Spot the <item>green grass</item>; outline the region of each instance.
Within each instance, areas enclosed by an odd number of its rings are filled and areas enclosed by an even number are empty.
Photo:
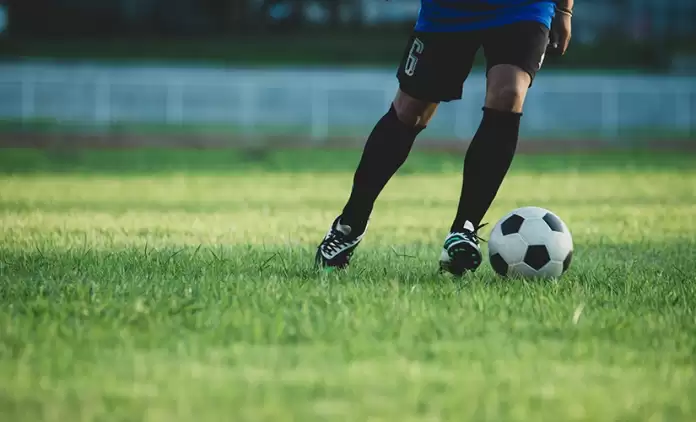
[[[486,263],[475,275],[458,280],[435,274],[440,245],[455,209],[460,182],[460,157],[416,154],[385,191],[376,207],[369,234],[347,273],[317,274],[311,270],[314,247],[345,199],[358,153],[278,152],[254,159],[229,151],[46,152],[2,150],[0,158],[0,420],[17,421],[417,421],[693,421],[696,417],[696,259],[696,174],[693,157],[637,153],[629,155],[519,157],[486,220],[492,222],[514,207],[532,204],[555,210],[568,224],[574,234],[576,253],[572,268],[562,279],[551,282],[508,281],[497,278]]]
[[[113,136],[123,135],[148,136],[209,136],[213,138],[224,139],[232,146],[238,145],[240,137],[247,136],[257,142],[263,142],[263,137],[290,137],[310,145],[314,142],[311,138],[312,128],[307,125],[291,125],[287,124],[275,125],[259,125],[249,128],[233,124],[208,124],[144,123],[118,122],[107,124],[90,124],[50,119],[37,118],[28,120],[14,119],[0,119],[0,134],[8,134],[27,133],[35,135],[90,135]],[[681,141],[685,146],[696,141],[696,134],[687,129],[676,129],[672,127],[653,127],[632,127],[621,130],[614,136],[608,136],[599,130],[572,131],[527,130],[523,131],[523,138],[538,140],[571,141],[576,140],[585,141],[589,139],[604,139],[615,146],[641,146],[641,143],[664,139],[672,141]],[[368,124],[363,127],[355,126],[332,126],[328,134],[328,138],[345,137],[363,138],[372,129]],[[428,138],[452,140],[455,136],[446,129],[436,129],[428,132]]]
[[[233,173],[292,173],[296,174],[327,173],[353,173],[362,153],[358,150],[253,150],[222,149],[218,150],[162,149],[115,150],[109,151],[62,149],[58,148],[41,151],[26,149],[3,149],[0,155],[0,174],[74,173],[85,177],[96,174],[118,175],[126,177],[165,173],[171,174],[188,173],[215,175]],[[685,171],[693,168],[695,155],[667,153],[641,150],[634,150],[629,152],[609,152],[601,154],[543,155],[520,155],[515,159],[514,168],[525,173],[553,172],[620,171]],[[457,174],[461,169],[463,160],[460,154],[419,153],[411,155],[399,174]],[[350,174],[342,174],[348,185]]]

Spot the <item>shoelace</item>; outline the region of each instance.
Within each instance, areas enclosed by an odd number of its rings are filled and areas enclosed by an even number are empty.
[[[466,230],[465,229],[465,233],[474,239],[480,242],[487,242],[487,240],[483,238],[478,235],[478,231],[482,228],[488,225],[488,223],[483,223],[476,227],[475,228],[473,232]]]
[[[345,241],[346,235],[337,230],[332,230],[328,237],[327,241],[324,244],[323,249],[329,253],[333,253],[337,250],[341,248],[340,247]]]

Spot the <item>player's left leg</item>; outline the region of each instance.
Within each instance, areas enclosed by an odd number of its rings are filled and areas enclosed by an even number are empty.
[[[373,207],[379,195],[406,160],[418,134],[425,128],[437,109],[438,103],[425,100],[420,100],[399,89],[389,111],[378,121],[367,140],[359,163],[354,175],[350,196],[341,214],[335,219],[318,247],[315,257],[315,265],[325,269],[344,268],[348,266],[353,253],[364,237]]]
[[[547,26],[536,22],[522,22],[489,30],[484,38],[483,46],[487,61],[487,90],[481,123],[466,153],[461,194],[456,215],[445,243],[441,263],[443,268],[457,275],[477,269],[482,259],[478,243],[477,232],[485,215],[492,203],[510,167],[516,150],[523,107],[527,92],[542,63],[549,40]]]

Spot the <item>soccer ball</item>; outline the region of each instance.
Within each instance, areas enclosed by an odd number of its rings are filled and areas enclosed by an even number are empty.
[[[489,250],[489,261],[496,272],[503,276],[516,276],[526,278],[557,278],[567,271],[571,263],[573,252],[573,242],[571,234],[567,226],[560,218],[550,211],[539,207],[523,207],[512,211],[498,221],[492,231],[488,242]]]

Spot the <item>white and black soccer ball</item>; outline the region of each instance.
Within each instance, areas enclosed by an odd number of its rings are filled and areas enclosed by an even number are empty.
[[[493,228],[488,243],[489,262],[495,271],[502,276],[515,276],[527,278],[557,278],[567,271],[571,263],[573,252],[573,242],[571,234],[565,223],[556,215],[550,211],[539,207],[524,207],[512,211],[500,219]]]

